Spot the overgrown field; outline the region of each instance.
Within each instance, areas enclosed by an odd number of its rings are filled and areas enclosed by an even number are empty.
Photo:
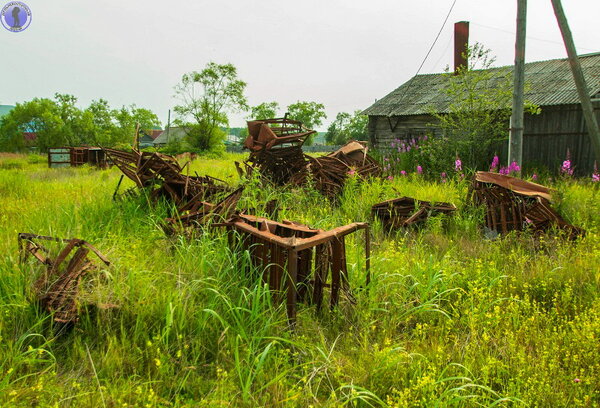
[[[207,232],[194,240],[168,239],[159,226],[167,211],[166,205],[150,206],[145,199],[115,203],[110,200],[120,174],[119,169],[48,169],[43,158],[32,156],[2,156],[0,160],[0,407],[87,407],[308,406],[473,407],[485,406],[572,407],[600,407],[600,185],[589,182],[559,181],[553,185],[560,194],[559,209],[567,220],[588,230],[585,238],[571,243],[551,233],[539,239],[525,233],[488,241],[480,229],[482,211],[464,208],[467,182],[433,183],[416,176],[359,184],[350,181],[338,206],[332,206],[315,191],[277,190],[249,185],[239,207],[257,207],[259,215],[266,201],[277,197],[283,208],[279,217],[326,229],[355,221],[368,221],[371,204],[406,194],[421,199],[454,202],[461,210],[455,219],[432,218],[424,228],[386,236],[375,222],[372,231],[372,284],[365,292],[362,234],[354,234],[347,241],[350,282],[358,302],[354,307],[343,299],[339,308],[316,315],[314,307],[300,306],[296,332],[287,331],[285,307],[274,305],[243,250],[229,249],[223,231]],[[31,285],[39,266],[32,262],[19,266],[17,232],[87,239],[114,263],[108,270],[92,276],[82,302],[91,305],[72,331],[57,333],[49,317],[32,302]],[[191,169],[239,184],[232,161],[243,157],[230,155],[222,159],[196,160]]]

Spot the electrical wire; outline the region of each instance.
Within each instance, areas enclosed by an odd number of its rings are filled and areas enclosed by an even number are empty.
[[[515,36],[516,35],[514,31],[499,28],[481,24],[473,22],[470,24],[480,27],[498,31],[513,35],[511,36]],[[564,46],[564,43],[540,38],[528,36],[526,36],[526,39],[539,41],[553,44],[562,45]],[[576,47],[579,49],[594,52],[598,50],[582,47]]]
[[[415,74],[408,83],[406,88],[399,99],[398,104],[402,102],[411,86],[414,78],[418,75],[430,54],[437,42],[446,24],[457,1],[458,0],[453,0],[452,4],[434,40]],[[388,117],[393,116],[388,114]]]
[[[457,1],[458,0],[454,0],[443,22],[441,27],[436,36],[428,51],[418,69],[416,75],[419,73],[426,61],[437,42],[446,24],[455,5]]]

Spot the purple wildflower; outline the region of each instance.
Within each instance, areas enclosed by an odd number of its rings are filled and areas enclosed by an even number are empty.
[[[499,174],[506,175],[510,174],[509,173],[509,169],[506,167],[500,167],[499,172]]]
[[[537,173],[536,175],[535,172],[532,176],[532,180],[534,180],[534,181],[538,179]]]
[[[499,157],[496,155],[495,155],[490,166],[489,172],[496,172],[497,168],[498,170],[499,162]]]
[[[574,171],[570,158],[570,153],[568,149],[567,152],[567,156],[565,161],[563,161],[560,171],[563,175],[572,176]]]
[[[596,182],[600,182],[600,173],[598,170],[597,162],[595,160],[594,165],[594,172],[592,175],[592,181]]]
[[[403,170],[400,172],[402,176],[406,176],[407,174],[405,170]]]
[[[458,155],[455,161],[455,171],[457,172],[462,171],[462,163]]]
[[[521,168],[520,167],[516,161],[513,161],[509,166],[508,171],[509,169],[509,174],[514,172],[515,173],[516,173],[520,172]]]
[[[395,178],[391,175],[390,175],[386,178],[390,181],[391,181]]]
[[[422,174],[423,171],[422,166],[418,165],[417,164],[416,170],[418,174]]]

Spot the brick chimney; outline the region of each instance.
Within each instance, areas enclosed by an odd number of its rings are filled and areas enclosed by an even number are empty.
[[[461,21],[455,23],[454,28],[454,72],[456,75],[458,67],[468,67],[468,62],[465,56],[467,52],[468,47],[469,35],[469,21]]]

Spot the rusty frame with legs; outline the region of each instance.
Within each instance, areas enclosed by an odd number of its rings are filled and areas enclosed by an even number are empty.
[[[77,238],[69,239],[64,239],[27,233],[19,233],[18,238],[20,260],[23,264],[30,255],[46,266],[46,270],[42,272],[33,284],[33,288],[41,304],[48,312],[53,314],[54,321],[58,323],[74,323],[78,321],[77,298],[82,277],[99,267],[86,257],[91,251],[107,266],[111,265],[108,259],[97,249],[86,241]],[[50,251],[38,241],[52,241],[66,244],[55,258],[51,258]]]
[[[242,241],[244,247],[250,251],[253,264],[261,266],[263,271],[263,279],[274,292],[275,297],[280,300],[282,293],[286,291],[286,306],[289,325],[295,324],[296,319],[297,301],[304,301],[315,304],[318,310],[322,309],[324,288],[330,288],[330,308],[334,307],[338,304],[340,291],[344,292],[351,302],[355,301],[350,291],[346,259],[345,236],[361,229],[365,231],[365,252],[366,258],[365,267],[366,271],[365,284],[370,284],[370,240],[368,223],[353,223],[327,231],[311,228],[307,226],[289,221],[277,222],[265,218],[242,214],[235,217],[225,224],[230,230],[237,232]],[[331,284],[326,283],[331,270]]]

